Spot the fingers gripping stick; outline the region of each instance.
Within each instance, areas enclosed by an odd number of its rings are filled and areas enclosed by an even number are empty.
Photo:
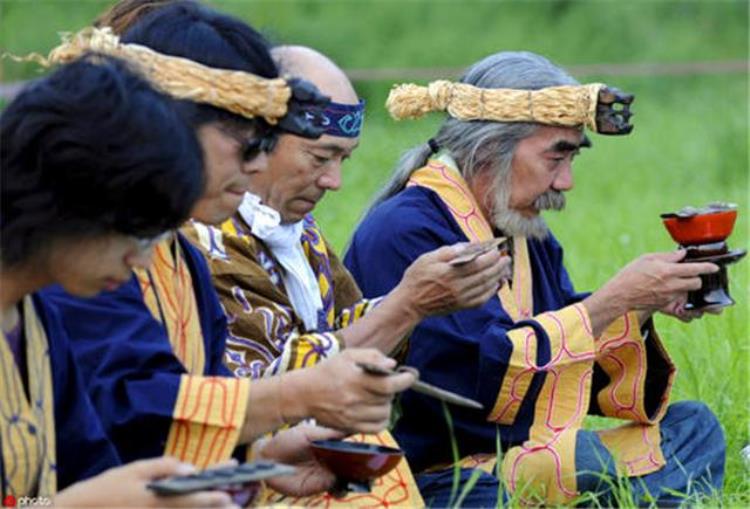
[[[503,245],[507,241],[507,237],[501,237],[482,242],[469,244],[460,255],[450,261],[450,265],[455,266],[460,266],[468,264],[477,258]]]

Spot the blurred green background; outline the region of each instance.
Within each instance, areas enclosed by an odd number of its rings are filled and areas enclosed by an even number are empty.
[[[595,289],[626,263],[644,252],[673,249],[673,243],[661,226],[658,214],[690,204],[699,205],[715,200],[737,202],[741,215],[729,244],[739,249],[748,245],[748,1],[429,1],[247,1],[208,2],[252,23],[277,43],[308,44],[326,53],[346,69],[449,68],[448,75],[433,72],[435,77],[455,78],[459,69],[499,50],[531,50],[574,70],[593,64],[655,64],[644,71],[629,69],[576,75],[581,81],[604,81],[636,95],[633,135],[622,137],[593,136],[594,148],[581,154],[575,166],[576,188],[570,192],[567,211],[547,217],[566,251],[568,268],[580,289]],[[658,317],[658,327],[680,369],[675,389],[675,399],[703,399],[718,413],[728,438],[727,473],[723,500],[712,500],[707,505],[750,506],[749,469],[741,464],[740,449],[749,442],[749,406],[748,261],[730,267],[732,291],[738,304],[718,317],[711,316],[687,325]],[[344,189],[328,195],[315,213],[336,249],[342,250],[372,194],[387,178],[400,152],[431,137],[441,118],[438,114],[426,120],[395,123],[388,118],[382,105],[392,82],[400,80],[396,71],[391,81],[357,81],[355,85],[369,105],[361,146],[344,168]],[[13,53],[46,52],[58,42],[57,32],[82,28],[112,2],[108,0],[0,0],[0,49]],[[0,82],[13,82],[39,75],[34,65],[1,61]],[[727,71],[709,70],[704,62],[732,62]],[[668,64],[692,64],[692,72],[675,73]]]

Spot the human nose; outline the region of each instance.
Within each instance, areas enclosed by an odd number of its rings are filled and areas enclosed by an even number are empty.
[[[341,186],[341,164],[337,162],[331,165],[318,179],[318,186],[323,189],[337,191]]]
[[[552,186],[553,189],[559,191],[567,191],[573,188],[574,184],[574,181],[572,173],[572,162],[566,162],[556,175],[553,181]]]

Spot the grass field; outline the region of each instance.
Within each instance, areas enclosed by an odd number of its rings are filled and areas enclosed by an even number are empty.
[[[213,2],[265,28],[278,41],[312,44],[332,55],[346,68],[462,66],[499,49],[531,49],[564,64],[748,59],[748,6],[746,2],[652,1],[622,2],[421,2],[281,1]],[[565,248],[568,268],[579,289],[595,289],[630,260],[645,252],[673,249],[673,243],[660,223],[659,213],[687,205],[719,200],[739,203],[740,217],[730,245],[748,248],[748,138],[748,75],[737,73],[695,76],[578,76],[586,81],[607,81],[636,94],[633,135],[611,138],[592,136],[595,147],[579,156],[575,168],[576,188],[570,192],[566,211],[547,216],[553,230]],[[699,399],[708,403],[722,421],[728,442],[726,479],[723,499],[710,501],[709,506],[750,507],[750,481],[738,451],[750,441],[748,298],[748,262],[730,266],[731,291],[738,304],[717,317],[713,316],[688,324],[657,317],[657,326],[680,370],[675,387],[674,399]],[[343,190],[326,197],[316,214],[333,244],[342,251],[370,196],[386,179],[400,152],[432,135],[441,118],[437,115],[424,121],[396,123],[386,118],[382,105],[390,83],[362,82],[356,86],[370,104],[360,148],[345,166]],[[83,27],[108,1],[18,1],[0,0],[0,48],[17,53],[48,50],[56,41],[55,32]],[[34,68],[2,62],[0,82],[33,77]]]

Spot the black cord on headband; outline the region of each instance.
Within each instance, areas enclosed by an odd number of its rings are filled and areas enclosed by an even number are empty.
[[[430,148],[432,153],[435,154],[439,152],[440,151],[440,147],[439,145],[434,138],[430,138],[427,142]]]

